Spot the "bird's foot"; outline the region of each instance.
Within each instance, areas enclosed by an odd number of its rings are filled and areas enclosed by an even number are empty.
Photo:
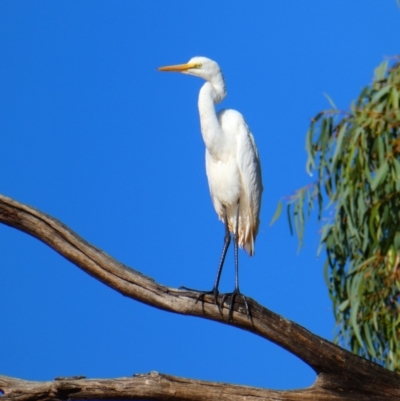
[[[228,321],[232,320],[233,311],[236,297],[241,296],[243,300],[246,307],[247,316],[251,321],[251,314],[249,306],[246,298],[239,290],[239,288],[235,288],[235,289],[232,293],[228,293],[224,294],[222,299],[221,306],[223,308],[224,303],[227,298],[230,297],[231,299],[229,304]]]
[[[218,298],[219,292],[217,288],[213,288],[213,289],[209,291],[205,291],[199,290],[194,289],[183,286],[179,287],[179,290],[184,290],[199,293],[196,303],[196,304],[201,300],[203,304],[204,302],[204,297],[207,295],[212,295],[214,296],[215,304],[218,308],[219,312],[221,312],[220,305],[218,302]]]

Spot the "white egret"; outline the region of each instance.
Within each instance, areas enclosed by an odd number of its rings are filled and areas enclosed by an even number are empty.
[[[175,71],[203,78],[207,82],[200,88],[198,103],[202,136],[206,147],[205,157],[206,161],[206,170],[212,201],[219,218],[225,225],[225,233],[224,244],[215,282],[212,290],[200,295],[213,294],[218,307],[218,287],[225,258],[231,239],[230,233],[234,234],[235,286],[233,293],[225,294],[222,302],[222,306],[227,295],[231,297],[228,317],[231,318],[236,296],[240,295],[238,273],[238,246],[244,248],[251,257],[254,253],[254,245],[260,223],[259,218],[262,190],[262,185],[260,161],[254,139],[242,115],[235,110],[225,109],[216,113],[215,104],[219,103],[226,97],[226,89],[224,79],[219,66],[216,62],[204,57],[193,57],[187,64],[159,67],[158,71]],[[242,294],[247,310],[249,314],[246,298]]]

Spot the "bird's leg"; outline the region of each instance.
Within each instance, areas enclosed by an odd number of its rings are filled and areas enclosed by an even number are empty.
[[[240,292],[239,287],[238,253],[239,231],[238,229],[239,225],[239,203],[238,201],[237,210],[236,221],[234,239],[234,251],[235,273],[235,287],[233,292],[231,293],[224,294],[221,305],[223,306],[225,299],[230,295],[231,299],[229,307],[228,320],[229,322],[232,318],[235,300],[238,295],[242,296],[246,307],[247,315],[251,320],[250,310],[245,296]]]
[[[222,249],[221,260],[220,258],[217,272],[217,276],[215,279],[214,286],[211,292],[214,296],[215,301],[215,305],[217,305],[219,310],[218,298],[219,291],[218,293],[218,291],[219,281],[221,277],[222,269],[224,266],[225,258],[226,254],[228,251],[229,245],[231,242],[231,233],[229,232],[228,219],[226,212],[226,208],[224,205],[224,213],[225,229],[224,246]]]
[[[196,302],[197,303],[200,299],[204,302],[204,296],[210,294],[214,295],[215,303],[220,311],[220,306],[217,298],[219,293],[218,289],[221,275],[226,255],[228,249],[231,241],[231,236],[229,230],[226,207],[222,207],[224,208],[224,215],[225,231],[224,244],[219,264],[216,277],[212,291],[200,291],[185,287],[181,287],[178,289],[182,289],[191,291],[200,292],[200,294]]]
[[[225,229],[224,244],[220,260],[216,278],[212,292],[214,295],[216,303],[219,307],[217,300],[217,297],[219,293],[218,289],[221,275],[226,255],[228,249],[231,241],[231,236],[229,231],[226,208],[224,206],[224,217]]]

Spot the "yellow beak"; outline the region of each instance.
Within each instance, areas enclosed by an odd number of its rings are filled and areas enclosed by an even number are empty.
[[[186,63],[188,64],[183,64],[168,66],[159,67],[158,70],[159,71],[182,72],[188,70],[192,68],[194,68],[198,65],[195,63]]]

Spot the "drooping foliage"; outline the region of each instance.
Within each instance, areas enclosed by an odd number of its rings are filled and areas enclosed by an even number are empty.
[[[306,218],[315,207],[318,212],[318,218],[322,225],[320,249],[326,256],[324,269],[337,323],[336,342],[348,348],[353,352],[382,364],[388,368],[400,372],[400,108],[400,63],[398,58],[384,62],[376,69],[372,84],[364,88],[358,98],[351,106],[349,111],[343,112],[335,108],[319,113],[312,119],[306,140],[306,147],[308,155],[307,171],[316,175],[315,182],[297,191],[288,202],[289,223],[294,225],[301,245]]]

